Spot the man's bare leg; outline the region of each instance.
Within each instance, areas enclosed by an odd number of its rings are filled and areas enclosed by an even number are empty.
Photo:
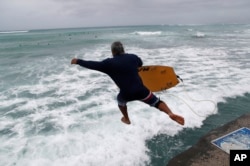
[[[182,125],[184,125],[185,121],[183,117],[175,114],[173,113],[172,112],[169,108],[165,102],[161,101],[158,106],[158,109],[163,112],[164,112],[169,115],[170,118],[178,123]]]
[[[122,119],[120,120],[124,123],[127,124],[131,124],[130,119],[129,121],[129,117],[127,111],[127,106],[119,106],[118,104],[118,106],[120,110],[123,115]]]

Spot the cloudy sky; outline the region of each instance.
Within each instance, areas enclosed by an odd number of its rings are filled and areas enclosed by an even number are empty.
[[[7,30],[21,30],[38,29],[61,28],[73,27],[106,26],[139,25],[164,24],[204,24],[227,23],[250,23],[250,0],[0,0],[0,31]]]

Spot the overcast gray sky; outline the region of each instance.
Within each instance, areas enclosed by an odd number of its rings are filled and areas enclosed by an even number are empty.
[[[141,25],[162,24],[203,24],[226,23],[250,23],[250,0],[0,0],[0,30],[18,30],[41,29],[57,28],[78,27],[101,26]]]

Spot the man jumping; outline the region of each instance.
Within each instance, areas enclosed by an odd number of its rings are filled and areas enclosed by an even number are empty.
[[[88,61],[80,59],[73,58],[70,64],[77,64],[83,67],[90,69],[99,71],[108,74],[118,87],[119,87],[120,91],[117,97],[118,106],[123,116],[120,120],[126,124],[131,124],[128,114],[127,109],[127,102],[137,100],[141,101],[160,110],[161,111],[166,113],[171,119],[175,121],[181,125],[184,125],[185,121],[183,117],[175,114],[170,110],[166,103],[158,98],[149,90],[144,86],[142,81],[138,73],[138,67],[141,67],[143,63],[141,59],[137,55],[125,53],[124,48],[121,42],[117,41],[111,45],[111,50],[113,57],[105,59],[102,61]]]

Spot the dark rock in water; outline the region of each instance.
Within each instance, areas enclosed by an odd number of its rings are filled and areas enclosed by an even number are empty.
[[[204,136],[199,140],[197,144],[193,145],[191,148],[171,159],[167,165],[170,166],[229,166],[229,154],[218,148],[211,143],[212,140],[216,139],[236,130],[243,127],[247,127],[250,128],[250,113],[249,113],[240,117],[235,120],[224,125],[218,128],[211,130],[208,134]]]

